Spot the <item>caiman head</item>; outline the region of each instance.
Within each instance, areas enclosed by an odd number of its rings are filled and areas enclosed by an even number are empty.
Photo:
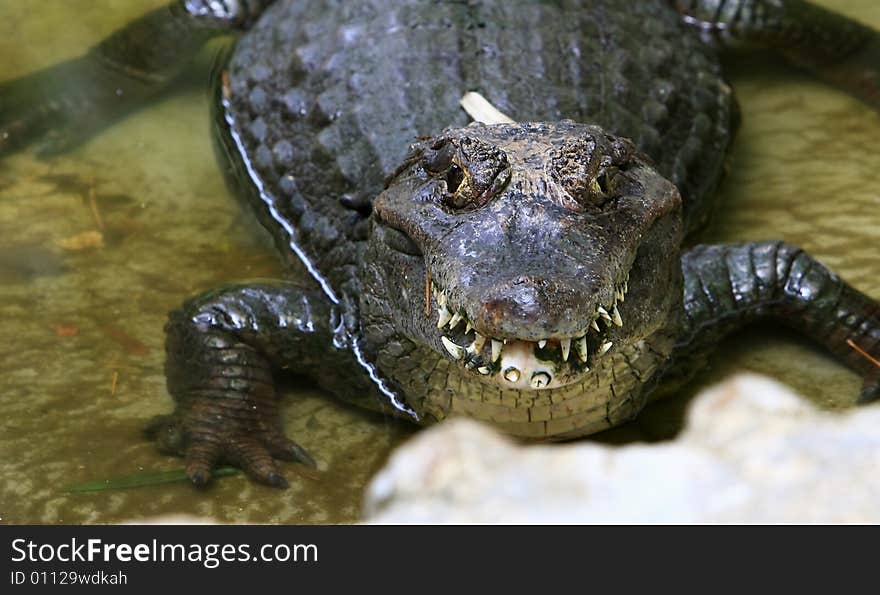
[[[583,380],[600,361],[625,345],[636,343],[668,323],[670,307],[680,299],[681,198],[678,192],[628,140],[610,135],[598,127],[567,122],[473,125],[415,143],[406,161],[398,168],[374,203],[372,231],[361,272],[363,286],[362,311],[374,337],[390,332],[453,362],[468,378],[521,390],[553,389]]]

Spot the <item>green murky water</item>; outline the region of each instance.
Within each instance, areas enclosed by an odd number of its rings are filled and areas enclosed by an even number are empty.
[[[210,142],[204,85],[199,84],[132,116],[70,154],[44,162],[25,151],[0,163],[0,518],[0,523],[103,523],[163,514],[202,514],[226,522],[292,523],[351,522],[358,518],[362,487],[393,447],[411,434],[413,428],[342,406],[302,381],[287,387],[286,428],[321,462],[317,473],[286,465],[291,488],[283,492],[253,485],[241,476],[226,478],[205,492],[177,483],[120,492],[64,494],[63,486],[138,472],[180,467],[178,460],[160,455],[138,433],[146,420],[171,408],[162,376],[164,315],[189,295],[229,280],[276,275],[277,259],[241,215],[218,173]],[[706,241],[782,238],[804,246],[868,294],[880,298],[880,116],[851,98],[791,71],[765,55],[730,63],[730,75],[742,104],[744,121],[717,217],[705,236]],[[135,16],[165,0],[31,0],[24,2],[1,0],[0,9],[0,81],[74,55]],[[737,370],[764,372],[784,380],[821,407],[835,409],[851,405],[860,380],[815,348],[773,327],[755,327],[726,342],[690,392]],[[652,406],[637,422],[601,437],[610,441],[667,437],[679,423],[687,395]],[[872,0],[825,0],[821,2],[880,28],[880,4]]]

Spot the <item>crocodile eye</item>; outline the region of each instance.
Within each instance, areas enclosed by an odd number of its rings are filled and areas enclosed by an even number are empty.
[[[454,140],[442,139],[436,141],[425,151],[422,163],[425,171],[437,182],[442,181],[441,187],[445,186],[440,199],[443,205],[451,209],[458,210],[482,207],[498,193],[506,184],[510,177],[510,170],[506,154],[493,146],[471,138]]]
[[[446,185],[446,193],[443,198],[443,202],[451,207],[459,209],[467,205],[468,197],[458,192],[461,188],[462,184],[465,179],[465,174],[463,170],[454,160],[456,149],[454,144],[446,140],[439,140],[432,145],[425,155],[423,164],[426,171],[436,177],[442,177]]]
[[[600,170],[597,175],[589,180],[588,191],[580,196],[580,202],[585,203],[590,203],[595,205],[599,205],[605,202],[614,192],[614,179],[618,171],[617,167],[608,167],[610,168]]]
[[[599,207],[620,192],[621,168],[625,169],[633,151],[631,144],[627,141],[612,138],[598,139],[586,137],[554,151],[551,158],[557,179],[566,192],[568,197],[564,204],[569,208],[577,210],[587,207]]]
[[[453,163],[448,170],[445,178],[448,192],[451,194],[455,194],[459,189],[464,179],[464,173],[458,165]]]

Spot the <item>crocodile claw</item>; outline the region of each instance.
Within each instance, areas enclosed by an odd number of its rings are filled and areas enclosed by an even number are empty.
[[[207,417],[202,403],[180,417],[176,414],[154,418],[145,429],[146,436],[156,441],[161,452],[184,455],[186,474],[195,486],[206,486],[211,482],[214,468],[222,462],[227,462],[238,466],[250,477],[256,481],[273,487],[286,488],[290,484],[277,467],[276,459],[299,462],[314,469],[318,465],[303,447],[284,436],[279,429],[265,428],[261,431],[245,430],[229,419],[219,420],[225,414],[219,409]],[[198,409],[198,415],[191,412]]]

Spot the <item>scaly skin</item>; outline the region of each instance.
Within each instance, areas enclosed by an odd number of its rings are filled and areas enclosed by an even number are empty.
[[[810,336],[853,369],[858,371],[866,378],[860,401],[868,402],[878,397],[880,368],[852,345],[875,357],[880,351],[880,304],[846,284],[836,275],[799,248],[780,242],[697,246],[683,256],[684,286],[684,317],[674,358],[684,362],[692,362],[720,341],[725,335],[754,320],[772,318]]]
[[[794,64],[850,92],[876,109],[880,109],[880,73],[877,66],[880,61],[880,37],[870,28],[819,6],[800,0],[674,0],[674,5],[685,17],[686,21],[707,36],[723,45],[743,43],[773,48]]]
[[[14,107],[0,116],[0,154],[99,104],[117,116],[158,91],[206,38],[226,30],[246,29],[224,70],[216,72],[215,136],[236,187],[271,233],[291,271],[307,270],[312,280],[254,283],[225,288],[191,299],[169,318],[166,372],[177,409],[149,426],[162,450],[183,454],[193,483],[205,484],[221,459],[242,466],[257,482],[286,485],[274,459],[312,461],[302,448],[284,436],[278,420],[273,369],[295,370],[352,403],[428,424],[458,413],[494,423],[512,434],[541,441],[573,438],[621,423],[637,415],[660,381],[689,375],[722,336],[757,318],[775,318],[816,339],[865,376],[864,402],[880,391],[880,307],[801,251],[781,242],[681,248],[707,217],[737,120],[735,101],[721,74],[715,47],[739,40],[762,43],[880,108],[878,33],[800,0],[654,0],[622,5],[612,0],[585,0],[569,3],[428,3],[423,0],[329,2],[325,0],[180,1],[170,10],[153,12],[71,64],[0,87],[0,98]],[[29,88],[59,74],[92,71],[106,53],[116,74],[70,102],[43,101]],[[465,91],[478,91],[521,124],[469,125],[457,102]],[[81,140],[105,122],[97,122],[67,139],[62,148]],[[107,98],[116,84],[135,85],[123,100]]]
[[[166,375],[169,392],[180,400],[175,414],[156,418],[147,429],[147,434],[156,439],[162,451],[185,455],[187,472],[195,483],[206,483],[217,460],[224,459],[240,464],[255,478],[279,487],[287,484],[275,467],[272,458],[298,461],[311,465],[315,464],[303,449],[285,437],[278,418],[271,363],[280,363],[281,368],[312,369],[318,383],[329,390],[352,389],[360,383],[359,398],[380,403],[373,384],[357,376],[352,380],[338,371],[353,369],[357,364],[343,337],[337,336],[340,322],[337,308],[329,307],[324,295],[294,283],[266,281],[225,288],[193,298],[169,316]]]

